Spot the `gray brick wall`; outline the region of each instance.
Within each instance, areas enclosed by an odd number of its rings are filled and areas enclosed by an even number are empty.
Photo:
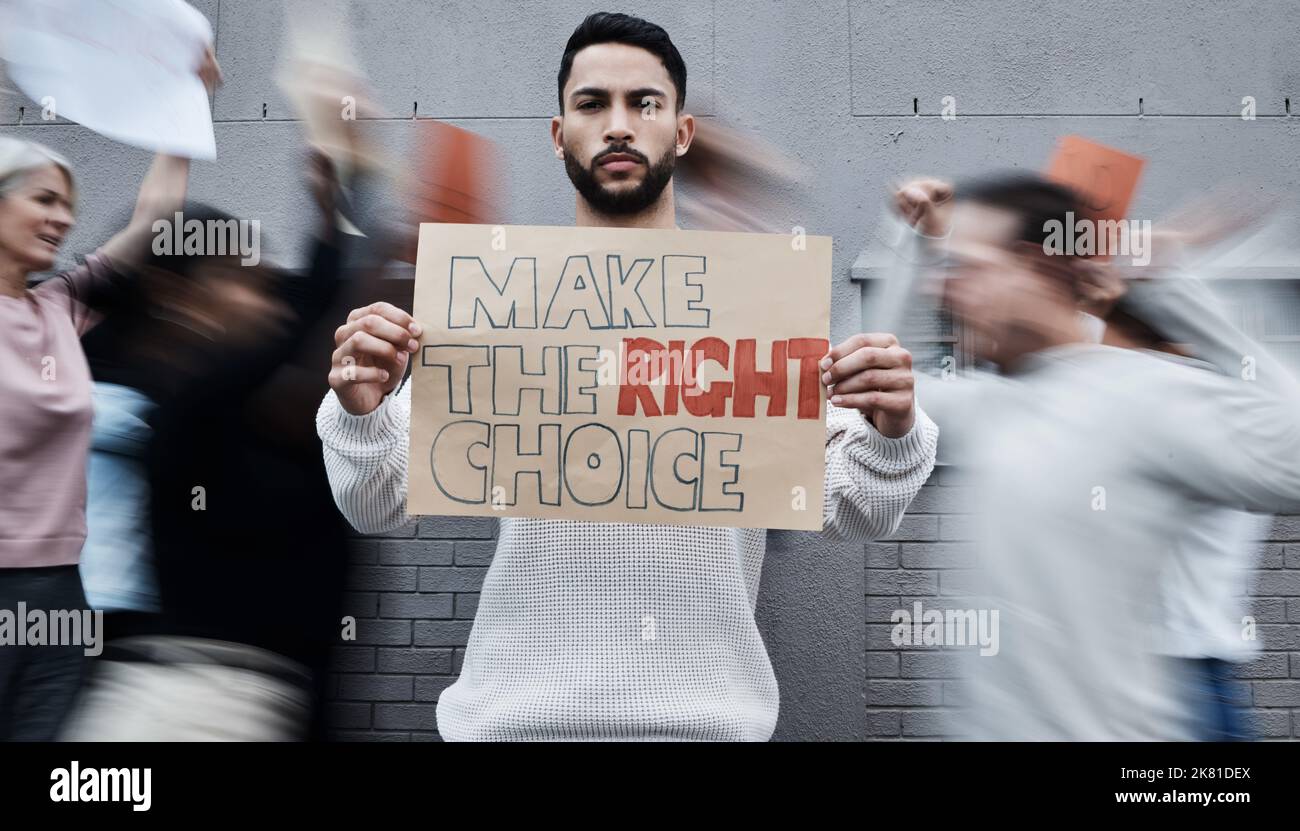
[[[437,739],[435,707],[439,695],[458,675],[483,580],[495,549],[496,521],[490,519],[429,517],[386,535],[356,538],[352,545],[352,567],[346,613],[357,619],[356,640],[337,647],[329,710],[336,737],[342,740],[384,741]]]
[[[1061,134],[1080,133],[1151,157],[1133,213],[1148,217],[1225,179],[1300,190],[1300,61],[1295,60],[1300,4],[1260,0],[1042,2],[1036,0],[649,0],[617,6],[665,25],[690,66],[688,107],[706,118],[721,113],[784,150],[808,169],[805,187],[786,194],[775,227],[800,226],[835,238],[832,337],[842,338],[859,328],[859,291],[848,270],[873,233],[890,183],[915,172],[960,177],[999,167],[1039,168]],[[945,735],[944,717],[958,704],[949,656],[888,649],[887,605],[909,598],[960,597],[967,551],[944,471],[923,492],[898,540],[861,547],[831,544],[812,534],[771,533],[757,616],[782,688],[782,713],[776,736],[783,739],[926,739]],[[564,39],[583,15],[605,5],[591,0],[360,0],[349,21],[355,50],[391,116],[365,125],[378,144],[401,156],[416,131],[412,115],[445,119],[501,142],[508,222],[560,225],[572,221],[573,193],[546,137],[554,105],[554,77]],[[360,624],[358,642],[339,651],[334,713],[347,738],[432,739],[436,697],[458,671],[481,578],[492,555],[492,524],[435,520],[397,536],[359,541],[350,605]],[[263,256],[279,265],[303,266],[310,199],[301,179],[302,134],[274,81],[284,30],[282,0],[193,0],[213,24],[227,81],[213,101],[219,160],[194,168],[192,196],[263,224]],[[150,154],[114,144],[72,124],[40,122],[31,103],[5,90],[0,77],[0,130],[48,143],[75,162],[82,196],[78,226],[65,249],[65,263],[107,238],[124,215]],[[1295,736],[1300,612],[1294,518],[1280,523],[1259,570],[1257,610],[1268,651],[1244,680],[1261,733]],[[1237,119],[1245,94],[1257,99],[1258,120]],[[957,121],[937,117],[947,94],[956,97]],[[310,0],[315,15],[336,15],[330,0]]]

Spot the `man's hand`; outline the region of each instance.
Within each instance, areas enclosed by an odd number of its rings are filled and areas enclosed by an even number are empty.
[[[942,180],[930,178],[922,178],[908,181],[902,185],[894,195],[894,208],[901,218],[923,234],[934,237],[944,237],[949,231],[952,199],[954,192],[952,184]]]
[[[329,383],[347,412],[354,415],[365,415],[375,410],[386,395],[395,390],[404,375],[410,355],[418,350],[421,327],[410,315],[389,303],[380,302],[351,311],[346,323],[335,331],[336,348],[333,352]]]
[[[821,362],[822,380],[827,387],[832,405],[860,410],[883,436],[899,439],[911,430],[915,420],[914,381],[911,354],[900,346],[893,334],[857,334],[836,346]]]

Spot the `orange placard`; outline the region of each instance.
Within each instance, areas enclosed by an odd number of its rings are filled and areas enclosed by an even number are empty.
[[[503,220],[498,202],[495,174],[500,156],[492,141],[473,132],[442,122],[431,120],[420,124],[421,132],[418,140],[421,156],[417,163],[415,180],[409,183],[413,226],[423,223],[496,224]],[[413,246],[402,259],[414,263],[416,253]]]
[[[1084,217],[1093,221],[1124,219],[1135,192],[1145,163],[1144,159],[1076,135],[1061,137],[1045,174],[1046,178],[1074,189],[1081,197],[1086,207]]]

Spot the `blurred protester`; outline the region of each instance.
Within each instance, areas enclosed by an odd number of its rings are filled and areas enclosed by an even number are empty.
[[[1182,533],[1169,541],[1170,558],[1160,579],[1154,654],[1168,658],[1175,685],[1188,711],[1193,739],[1205,741],[1242,741],[1251,734],[1234,690],[1234,665],[1250,660],[1260,650],[1252,628],[1245,625],[1248,568],[1253,567],[1259,539],[1267,527],[1268,517],[1208,503],[1186,517]],[[1085,310],[1099,319],[1101,343],[1121,348],[1144,350],[1155,357],[1209,372],[1221,371],[1212,364],[1186,354],[1187,346],[1164,341],[1159,334],[1117,304],[1126,289],[1112,268],[1092,270],[1093,278],[1082,283]],[[1189,223],[1186,218],[1173,220],[1172,226],[1191,230],[1160,232],[1167,248],[1175,235],[1198,247],[1222,244],[1225,237],[1241,238],[1243,214],[1234,211],[1228,224],[1210,231],[1207,222]]]
[[[86,532],[87,459],[92,427],[91,378],[78,338],[91,330],[120,298],[130,282],[124,275],[146,253],[154,219],[172,212],[185,198],[189,160],[158,154],[142,183],[134,212],[127,226],[72,270],[28,288],[28,275],[52,268],[58,249],[75,223],[76,190],[70,164],[59,154],[35,143],[0,136],[0,318],[4,331],[0,357],[0,413],[7,428],[0,442],[0,485],[8,495],[0,507],[0,608],[41,612],[46,622],[88,606],[77,567]],[[46,645],[15,645],[12,631],[0,646],[0,739],[47,740],[55,736],[68,711],[83,676],[85,656],[101,650],[103,632],[85,617],[80,631],[48,631]],[[208,47],[196,61],[196,73],[210,92],[222,79],[213,51]],[[29,622],[16,615],[15,626],[26,627]]]
[[[7,495],[0,505],[0,607],[16,613],[20,605],[45,613],[85,609],[87,605],[78,571],[79,556],[86,533],[86,470],[92,419],[91,378],[78,339],[99,320],[94,310],[109,305],[122,288],[120,269],[128,267],[145,248],[152,219],[182,201],[188,174],[188,161],[159,155],[144,179],[131,223],[76,268],[28,288],[28,275],[52,268],[60,246],[75,223],[76,194],[70,164],[59,154],[35,143],[0,136],[0,420],[6,425],[0,437],[0,489]],[[82,678],[84,657],[101,633],[82,631],[83,644],[16,645],[11,633],[0,646],[0,739],[47,740],[55,735]]]
[[[985,603],[1000,612],[1000,649],[971,661],[971,720],[974,738],[1112,740],[1192,738],[1198,731],[1173,666],[1160,656],[1166,620],[1161,593],[1187,531],[1186,519],[1214,507],[1267,512],[1296,509],[1300,499],[1300,386],[1269,354],[1222,319],[1202,285],[1169,267],[1169,255],[1144,271],[1159,280],[1124,279],[1109,317],[1138,321],[1151,332],[1151,343],[1177,344],[1214,371],[1187,366],[1134,344],[1101,344],[1084,314],[1102,266],[1085,258],[1048,254],[1045,223],[1081,212],[1071,191],[1029,175],[986,180],[960,190],[934,180],[909,183],[896,196],[896,210],[917,232],[899,236],[901,257],[912,264],[944,260],[943,300],[971,333],[978,356],[996,366],[1000,374],[981,383],[919,379],[918,397],[943,429],[940,460],[969,464],[975,477],[975,519]],[[1255,380],[1244,380],[1239,372],[1246,355],[1256,363]]]
[[[322,225],[309,269],[302,276],[241,263],[238,253],[153,255],[141,267],[140,286],[151,298],[142,308],[167,310],[166,317],[123,318],[103,349],[131,368],[156,408],[146,457],[154,554],[162,611],[113,639],[69,728],[68,737],[81,740],[289,740],[323,736],[321,710],[330,645],[338,640],[347,551],[346,527],[334,506],[310,416],[322,382],[295,363],[304,341],[340,292],[340,279],[372,246],[350,244],[336,217],[372,214],[374,189],[364,168],[357,165],[345,189],[336,179],[332,162],[314,153],[311,171]],[[234,218],[201,206],[186,206],[186,222],[230,223]]]

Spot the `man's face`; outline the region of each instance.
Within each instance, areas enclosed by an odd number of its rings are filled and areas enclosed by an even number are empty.
[[[1065,277],[1043,272],[1043,253],[1031,250],[1031,246],[1014,242],[1020,219],[1010,211],[963,201],[954,208],[952,233],[943,246],[951,266],[946,272],[943,288],[945,304],[972,331],[976,354],[1005,367],[1052,340],[1057,334],[1053,329],[1064,319],[1073,319],[1074,305]]]
[[[553,118],[552,135],[557,153],[563,157],[568,175],[581,196],[598,212],[609,215],[636,214],[655,204],[671,180],[676,158],[687,150],[695,127],[691,116],[676,113],[677,92],[660,58],[643,49],[623,44],[611,43],[589,46],[576,54],[564,90],[564,115]]]

